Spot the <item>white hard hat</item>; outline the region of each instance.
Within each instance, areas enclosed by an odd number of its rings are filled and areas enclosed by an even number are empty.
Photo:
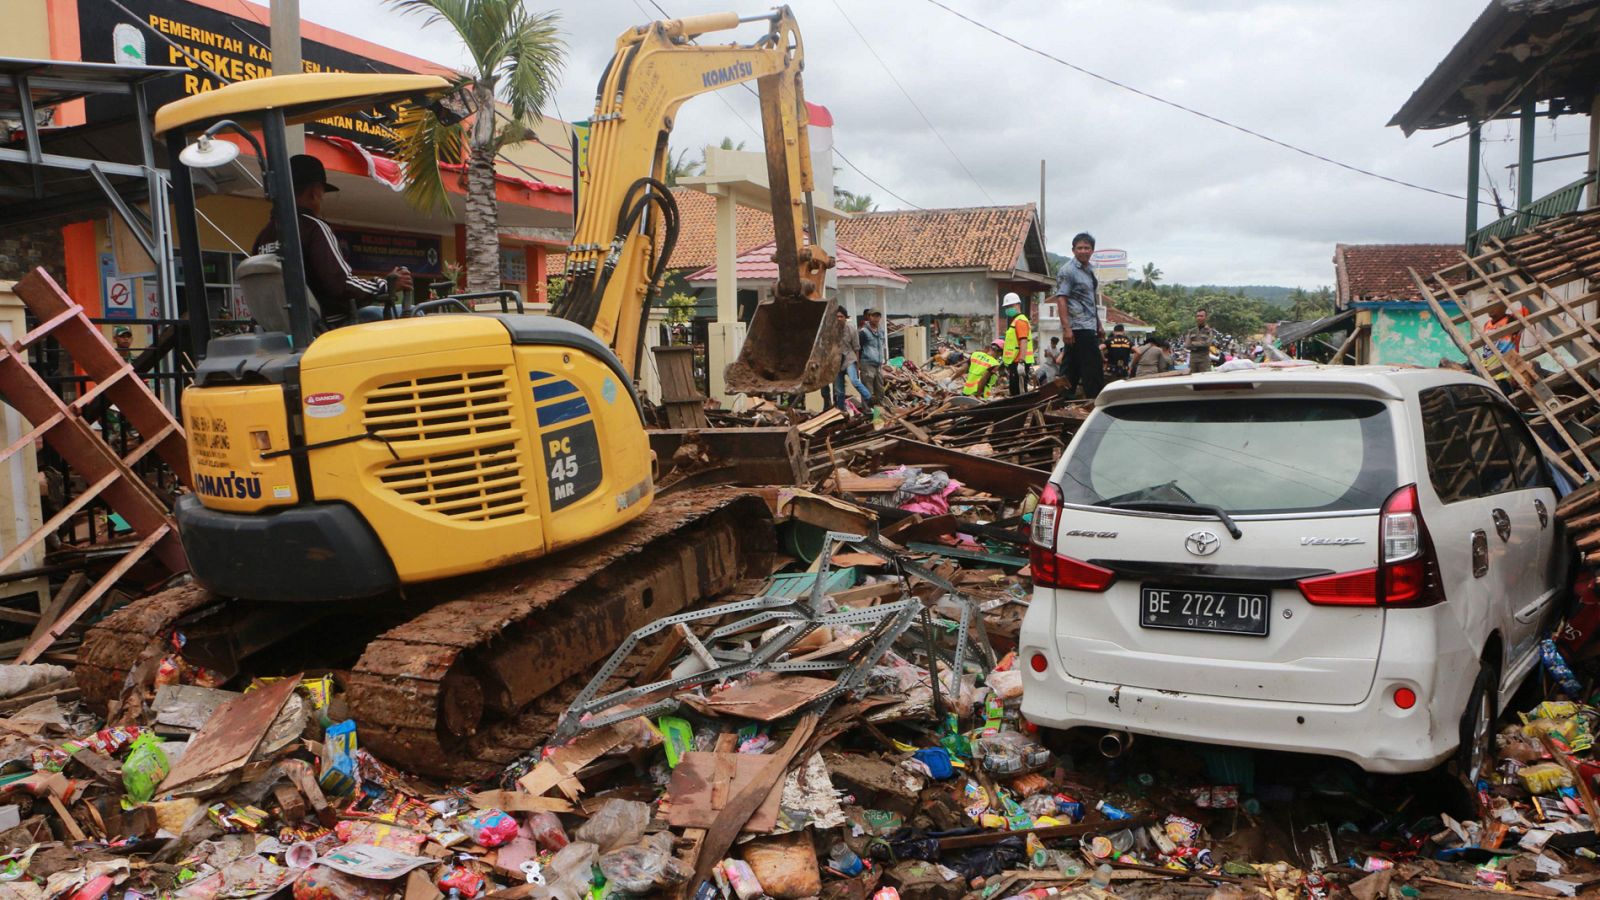
[[[1004,295],[1002,307],[1017,306],[1021,306],[1021,297],[1015,292],[1009,292]]]

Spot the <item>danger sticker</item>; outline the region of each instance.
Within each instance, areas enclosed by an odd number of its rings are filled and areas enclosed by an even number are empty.
[[[336,392],[321,392],[306,396],[304,402],[306,409],[306,415],[316,418],[329,418],[341,415],[346,411],[343,394]]]

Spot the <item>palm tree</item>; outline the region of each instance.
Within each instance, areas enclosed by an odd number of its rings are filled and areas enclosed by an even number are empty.
[[[461,126],[443,126],[430,110],[412,107],[402,118],[399,157],[407,172],[406,198],[419,210],[449,212],[450,204],[438,163],[466,160],[466,267],[468,291],[499,289],[498,209],[495,197],[495,159],[502,146],[524,140],[541,116],[540,110],[552,95],[567,52],[557,27],[558,13],[529,13],[519,0],[385,0],[400,13],[422,15],[424,28],[441,22],[451,27],[467,50],[471,61],[455,82],[471,91],[477,111],[464,137]],[[509,108],[509,116],[499,111],[497,100]]]
[[[834,204],[839,210],[850,213],[856,213],[871,212],[876,210],[876,204],[869,194],[857,194],[841,188],[834,188]]]
[[[1142,280],[1146,287],[1154,287],[1155,283],[1162,278],[1164,273],[1153,263],[1148,262],[1143,266],[1142,273]]]
[[[704,164],[687,159],[689,149],[685,149],[674,155],[669,151],[667,163],[665,183],[670,187],[676,186],[680,179],[698,174],[702,168]]]

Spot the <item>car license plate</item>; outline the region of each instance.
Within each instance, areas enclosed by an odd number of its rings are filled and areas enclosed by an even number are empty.
[[[1141,586],[1140,624],[1147,628],[1171,629],[1262,636],[1268,635],[1268,615],[1270,608],[1270,595],[1164,587]]]

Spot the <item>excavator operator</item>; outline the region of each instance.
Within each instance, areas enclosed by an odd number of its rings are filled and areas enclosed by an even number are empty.
[[[355,323],[359,307],[379,302],[392,293],[412,289],[412,277],[405,267],[397,267],[382,280],[357,277],[343,257],[331,228],[320,216],[324,195],[340,190],[328,182],[323,162],[313,156],[301,154],[290,158],[290,168],[300,220],[300,234],[307,287],[321,307],[322,321],[314,327],[320,331]],[[279,249],[276,222],[270,219],[255,239],[252,253],[277,253]]]

